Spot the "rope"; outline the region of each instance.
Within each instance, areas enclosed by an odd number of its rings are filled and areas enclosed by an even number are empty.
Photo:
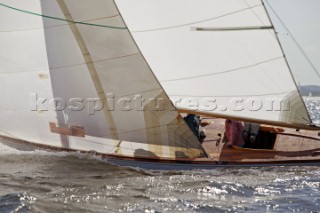
[[[60,18],[46,15],[33,12],[25,10],[24,10],[17,8],[1,3],[0,2],[0,6],[4,7],[20,12],[28,14],[42,17],[55,20],[67,22],[77,24],[79,24],[91,26],[100,27],[114,29],[122,30],[127,29],[127,27],[123,27],[111,26],[106,25],[94,24],[86,22],[71,21],[71,20]]]

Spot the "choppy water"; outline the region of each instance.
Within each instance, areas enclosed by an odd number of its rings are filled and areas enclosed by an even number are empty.
[[[319,125],[320,125],[320,97],[303,97],[303,99],[310,117],[314,124]]]
[[[4,145],[0,144],[0,212],[135,212],[320,212],[320,167],[288,167],[224,169],[170,172],[142,171],[118,167],[109,164],[103,160],[84,155],[60,152],[54,153],[43,151],[36,151],[28,152],[15,150]]]

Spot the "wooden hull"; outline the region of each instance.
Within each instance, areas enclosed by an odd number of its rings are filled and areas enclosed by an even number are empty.
[[[192,170],[194,169],[199,170],[203,170],[223,168],[228,168],[235,167],[233,168],[246,167],[260,167],[283,166],[316,166],[320,165],[320,160],[298,160],[276,161],[254,161],[241,162],[221,161],[217,161],[210,159],[166,159],[144,158],[137,158],[121,156],[99,153],[88,151],[73,150],[36,144],[28,142],[4,137],[0,137],[1,141],[5,144],[15,148],[23,150],[27,150],[42,149],[50,151],[61,151],[74,152],[87,153],[95,155],[102,158],[106,159],[108,163],[119,166],[151,170]]]
[[[320,160],[302,160],[294,161],[296,160],[288,161],[261,162],[231,162],[199,161],[186,161],[182,162],[176,161],[167,161],[165,160],[151,161],[148,159],[137,159],[115,158],[108,155],[108,162],[115,165],[127,167],[144,169],[151,170],[191,170],[195,169],[198,170],[202,170],[222,168],[229,168],[234,167],[232,168],[251,167],[260,167],[283,166],[320,166]]]
[[[272,149],[259,149],[232,147],[228,147],[221,137],[217,134],[223,134],[223,119],[213,119],[212,124],[206,127],[208,137],[203,141],[203,146],[210,158],[203,158],[189,159],[179,158],[173,159],[152,157],[154,158],[140,158],[118,154],[105,153],[94,150],[82,150],[74,148],[67,148],[60,146],[54,146],[47,144],[32,143],[23,140],[13,139],[9,137],[1,136],[0,141],[12,147],[25,150],[36,149],[41,149],[57,151],[79,152],[84,153],[90,153],[106,159],[109,163],[121,166],[157,170],[179,170],[202,169],[212,169],[226,167],[257,167],[280,166],[313,165],[320,165],[320,158],[318,154],[320,150],[320,140],[316,132],[300,132],[298,133],[291,129],[286,129],[282,131],[278,130],[277,138]]]

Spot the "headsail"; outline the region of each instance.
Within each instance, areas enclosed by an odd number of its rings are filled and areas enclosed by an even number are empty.
[[[170,98],[174,99],[178,107],[186,111],[195,110],[200,113],[229,118],[240,119],[278,125],[298,127],[306,127],[311,123],[305,106],[300,96],[268,15],[261,0],[165,0],[161,1],[145,0],[116,0],[128,26],[135,39]]]
[[[177,158],[181,157],[189,158],[206,156],[199,142],[177,112],[150,69],[133,40],[112,0],[95,0],[89,1],[67,0],[42,0],[22,1],[7,0],[1,2],[1,21],[9,16],[14,17],[14,26],[4,26],[4,32],[7,28],[15,34],[24,37],[23,42],[32,41],[39,54],[43,53],[41,60],[36,61],[36,57],[31,59],[35,66],[31,65],[25,80],[30,80],[33,71],[40,68],[40,62],[44,64],[42,68],[51,80],[51,84],[46,85],[55,97],[71,103],[76,97],[79,102],[90,107],[90,101],[94,108],[93,113],[88,113],[88,109],[72,110],[65,108],[57,111],[54,121],[49,120],[50,116],[43,115],[41,122],[51,128],[51,136],[58,134],[64,147],[72,149],[89,149],[92,143],[92,150],[99,145],[109,145],[109,154],[116,154],[128,156],[163,158],[161,157]],[[27,48],[16,45],[15,54],[26,51]],[[12,106],[1,108],[1,113],[13,110]],[[28,33],[37,34],[41,39],[35,41]],[[8,81],[7,76],[3,75],[4,69],[2,69],[0,81]],[[37,87],[34,92],[41,92],[38,85],[41,80],[37,79],[34,83]],[[15,92],[5,87],[1,83],[1,91]],[[23,54],[21,63],[28,60],[28,54]],[[37,24],[29,23],[30,19],[35,19]],[[9,67],[7,75],[11,76]],[[58,127],[65,124],[66,128]],[[101,109],[96,108],[100,103]],[[26,109],[24,113],[31,113]],[[6,54],[0,50],[1,55]]]
[[[320,74],[319,51],[317,47],[320,26],[317,24],[318,18],[318,13],[319,7],[309,2],[306,4],[301,1],[290,2],[290,10],[288,10],[286,2],[282,2],[269,0],[265,2],[266,8],[278,32],[278,36],[286,53],[288,61],[291,66],[292,72],[298,85],[298,87],[306,105],[311,119],[316,125],[320,124],[319,106],[320,86]],[[300,11],[308,11],[308,16],[304,13],[300,13]]]

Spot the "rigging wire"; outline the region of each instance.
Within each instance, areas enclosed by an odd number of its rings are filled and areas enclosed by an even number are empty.
[[[123,27],[113,26],[106,25],[94,24],[86,22],[74,21],[66,19],[46,15],[33,12],[17,8],[1,3],[0,2],[0,6],[4,7],[17,11],[28,14],[42,17],[55,20],[67,22],[76,24],[80,24],[85,25],[99,27],[108,28],[112,29],[125,30],[127,29],[127,27]]]
[[[252,6],[250,6],[248,2],[246,1],[248,0],[243,0],[243,1],[248,7],[251,11],[257,18],[263,26],[266,26],[260,16],[254,11]]]
[[[268,1],[265,1],[268,6],[269,7],[280,22],[284,28],[288,33],[288,34],[291,38],[295,44],[298,48],[301,53],[304,57],[309,65],[310,65],[312,69],[319,79],[320,79],[320,74],[317,69],[308,56],[301,46],[297,41],[289,29],[284,22],[276,12],[273,7],[272,7]]]
[[[248,7],[251,11],[257,18],[262,25],[263,26],[267,26],[263,21],[261,17],[258,15],[256,11],[254,11],[254,7],[249,5],[250,4],[246,1],[248,0],[243,0],[243,1]],[[274,30],[269,31],[270,34],[272,38],[276,37]],[[274,28],[273,24],[271,23],[270,23],[273,28]],[[263,6],[263,4],[260,5]]]

